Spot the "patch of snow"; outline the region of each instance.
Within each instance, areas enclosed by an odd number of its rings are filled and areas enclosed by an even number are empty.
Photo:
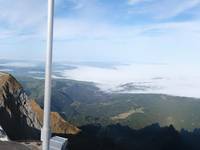
[[[0,141],[9,141],[9,140],[5,132],[1,126],[0,127]]]

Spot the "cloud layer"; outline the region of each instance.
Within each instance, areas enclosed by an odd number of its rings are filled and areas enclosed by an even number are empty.
[[[102,90],[109,91],[115,91],[122,90],[120,86],[128,83],[132,83],[133,85],[143,87],[148,87],[144,90],[135,90],[135,89],[125,92],[138,93],[160,93],[181,96],[196,97],[200,98],[200,92],[199,94],[200,84],[200,71],[198,70],[198,66],[182,64],[182,65],[152,64],[132,64],[130,65],[126,65],[118,66],[114,68],[102,68],[85,66],[81,66],[76,69],[70,70],[66,70],[63,75],[67,78],[72,79],[84,81],[95,82]]]

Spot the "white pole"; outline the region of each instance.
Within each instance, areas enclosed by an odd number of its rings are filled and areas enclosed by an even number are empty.
[[[52,58],[53,40],[53,28],[54,10],[54,0],[48,0],[48,14],[47,39],[47,43],[46,60],[45,77],[45,84],[44,101],[44,112],[43,127],[41,135],[43,143],[42,146],[43,150],[49,150],[49,142],[51,134],[50,131],[51,133],[50,126],[51,128],[50,121],[51,123],[50,119],[51,95],[51,82],[52,64]]]

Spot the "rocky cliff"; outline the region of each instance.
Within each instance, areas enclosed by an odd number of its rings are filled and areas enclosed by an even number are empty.
[[[39,138],[40,134],[39,130],[41,127],[41,125],[37,118],[36,114],[34,112],[31,108],[30,104],[28,103],[28,99],[21,85],[17,82],[15,78],[9,74],[4,73],[0,73],[0,124],[11,139],[26,139]]]
[[[42,126],[42,118],[43,112],[41,108],[33,101],[28,100],[28,98],[21,85],[12,75],[4,73],[0,73],[0,124],[7,134],[9,138],[15,140],[36,139],[40,139],[40,130]],[[55,113],[51,113],[52,123],[52,128],[53,132],[60,133],[64,133],[75,134],[79,132],[79,129],[68,123],[64,120],[62,118],[59,114]]]

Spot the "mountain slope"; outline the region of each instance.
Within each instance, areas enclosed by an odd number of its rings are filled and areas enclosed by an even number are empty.
[[[40,130],[42,126],[42,119],[43,113],[41,108],[34,101],[30,101],[27,96],[22,86],[12,75],[5,73],[0,73],[0,124],[7,134],[10,139],[17,140],[36,139],[40,139]],[[53,113],[51,114],[52,118],[52,126],[53,132],[58,133],[62,133],[75,134],[79,132],[79,129],[68,123],[57,113]]]
[[[76,134],[81,131],[78,128],[67,122],[56,112],[51,112],[51,129],[53,133],[60,134]],[[39,120],[42,125],[43,119],[43,111],[41,107],[33,100],[31,100],[30,103],[31,106],[33,111],[36,113]]]
[[[15,78],[8,74],[2,73],[0,75],[0,124],[11,139],[21,139],[25,138],[26,139],[35,138],[39,138],[39,130],[41,127],[41,125],[38,120],[35,114],[32,110],[28,102],[27,104],[27,99],[28,99],[21,85],[17,82]]]
[[[52,109],[57,112],[58,112],[68,120],[74,124],[80,126],[88,124],[99,123],[106,125],[116,123],[120,123],[127,126],[134,128],[142,128],[151,124],[157,122],[162,126],[173,124],[174,127],[179,130],[183,128],[190,130],[200,127],[200,108],[200,99],[191,98],[166,95],[162,94],[144,94],[140,93],[136,94],[126,93],[105,93],[101,91],[96,87],[94,83],[90,83],[81,81],[68,80],[62,79],[54,79],[53,83],[52,94]],[[34,79],[35,78],[18,77],[26,91],[34,99],[42,106],[43,92],[42,90],[44,85],[44,80]]]

